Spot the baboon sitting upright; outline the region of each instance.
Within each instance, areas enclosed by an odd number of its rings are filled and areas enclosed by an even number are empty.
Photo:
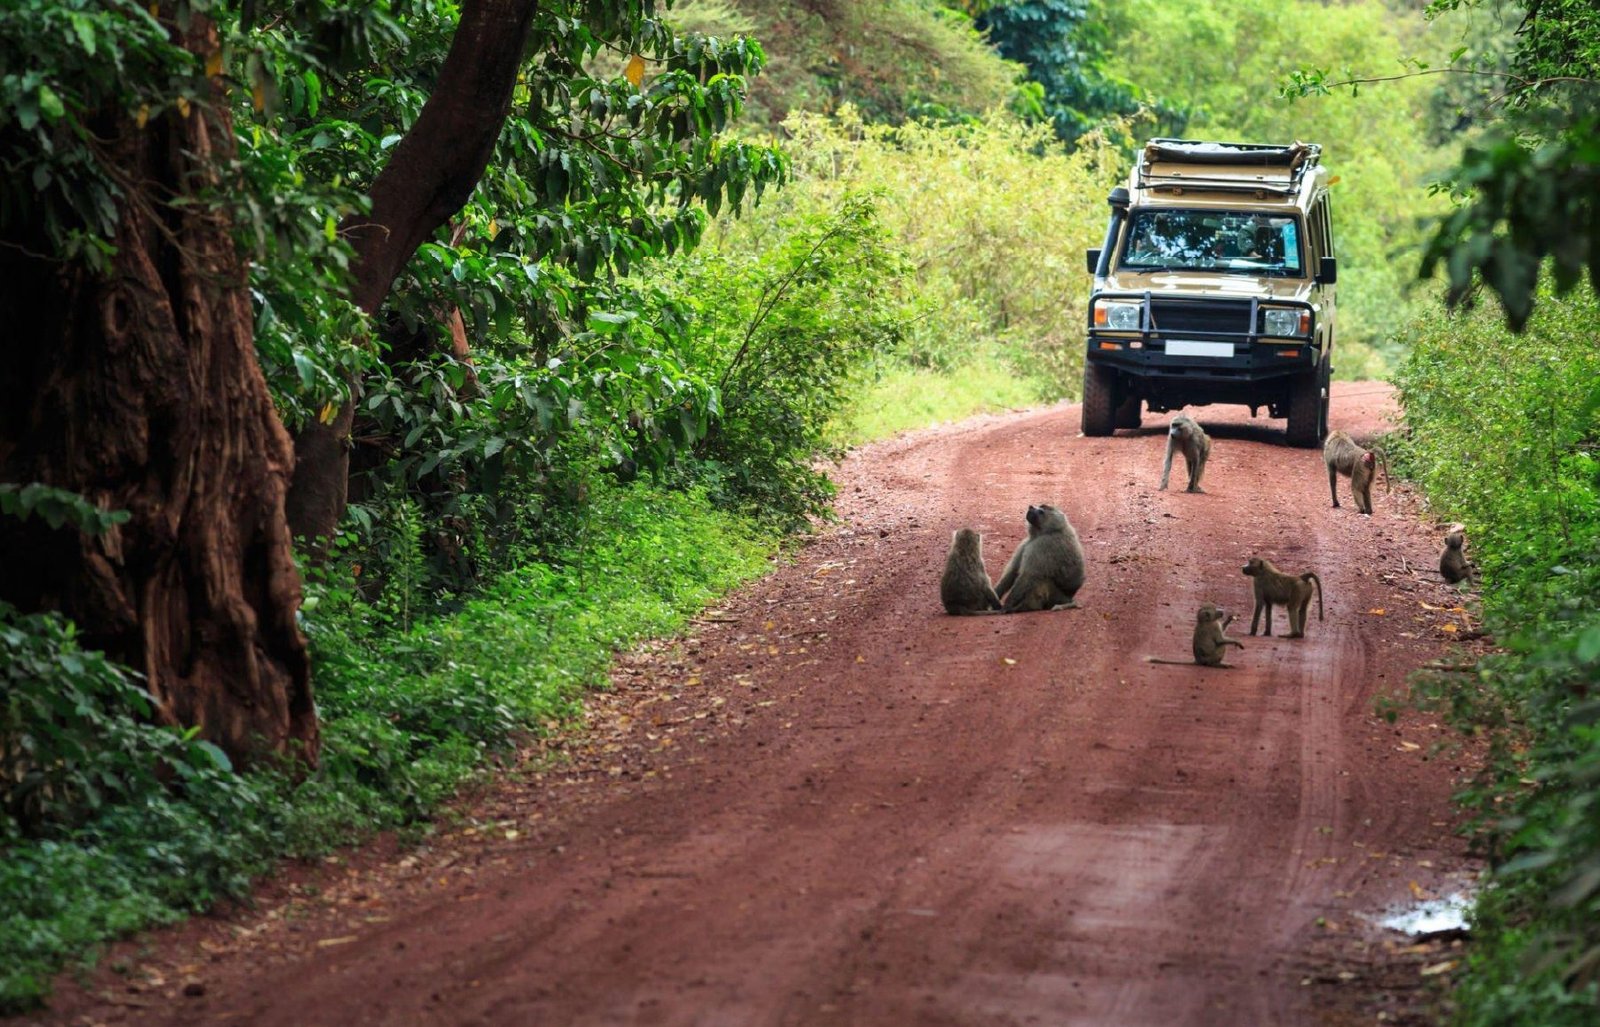
[[[1193,663],[1200,666],[1226,668],[1232,666],[1224,662],[1225,648],[1230,645],[1243,649],[1242,643],[1225,635],[1225,629],[1235,618],[1213,604],[1207,602],[1198,609],[1192,639]],[[1147,662],[1174,665],[1189,665],[1183,661],[1147,657]]]
[[[1455,584],[1475,576],[1476,569],[1464,555],[1464,534],[1460,531],[1453,531],[1445,536],[1445,547],[1441,554],[1439,567],[1441,575],[1447,582]]]
[[[995,589],[1003,599],[1003,608],[1006,613],[1064,609],[1076,606],[1074,596],[1083,584],[1085,560],[1081,543],[1063,512],[1050,504],[1029,506],[1027,513],[1028,537],[1017,547]]]
[[[1170,423],[1163,469],[1159,488],[1163,491],[1167,488],[1175,445],[1181,449],[1188,472],[1189,482],[1186,491],[1193,493],[1203,492],[1200,483],[1211,448],[1211,438],[1191,417],[1179,413]]]
[[[985,568],[982,555],[982,536],[974,529],[964,528],[954,532],[940,584],[941,601],[947,613],[953,615],[974,615],[1001,611],[1002,607]]]

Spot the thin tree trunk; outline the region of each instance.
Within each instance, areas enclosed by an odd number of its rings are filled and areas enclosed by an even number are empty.
[[[243,764],[273,753],[315,759],[319,743],[306,646],[294,620],[302,597],[283,506],[293,461],[289,437],[275,414],[256,356],[245,264],[236,251],[226,213],[202,204],[156,207],[151,198],[187,197],[211,184],[212,169],[234,158],[234,140],[226,101],[219,88],[212,104],[159,117],[140,130],[121,112],[108,113],[96,129],[108,138],[110,160],[137,189],[122,211],[113,269],[104,276],[30,257],[22,248],[0,247],[0,314],[7,326],[0,344],[0,481],[46,483],[84,494],[106,508],[128,509],[132,519],[102,537],[0,517],[0,596],[26,610],[58,609],[77,623],[83,642],[142,672],[166,722],[194,726]],[[195,14],[186,45],[204,58],[220,45],[209,21]]]
[[[366,312],[376,314],[397,276],[422,243],[464,205],[484,172],[509,111],[512,92],[537,5],[536,0],[465,0],[456,32],[432,94],[371,188],[371,215],[347,221],[342,228],[355,248],[353,299]],[[315,539],[332,537],[346,508],[353,404],[345,404],[330,424],[310,423],[295,437],[296,471],[289,499],[289,521],[295,536]]]

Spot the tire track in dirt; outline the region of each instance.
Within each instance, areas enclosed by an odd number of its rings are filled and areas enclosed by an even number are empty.
[[[1445,637],[1417,603],[1454,594],[1406,568],[1432,566],[1437,538],[1388,499],[1373,519],[1329,508],[1320,458],[1224,410],[1198,412],[1216,440],[1205,496],[1156,491],[1165,421],[1106,440],[1077,437],[1077,408],[1059,407],[921,432],[860,450],[840,469],[842,520],[772,576],[739,593],[687,643],[624,659],[598,725],[617,748],[601,762],[506,782],[482,803],[481,820],[517,826],[515,839],[458,832],[434,844],[418,873],[402,878],[373,862],[319,885],[331,896],[365,895],[356,912],[382,911],[376,923],[331,900],[289,929],[246,913],[169,936],[163,958],[173,979],[207,938],[203,995],[114,1012],[138,1023],[361,1024],[1297,1024],[1321,1022],[1301,977],[1318,918],[1339,923],[1404,896],[1411,880],[1434,888],[1462,858],[1449,832],[1452,766],[1397,743],[1401,730],[1373,715],[1372,699],[1440,650]],[[947,618],[938,610],[936,582],[952,529],[979,527],[995,574],[1020,535],[1024,507],[1043,500],[1064,507],[1085,541],[1090,569],[1078,610],[1010,617]],[[1233,671],[1149,665],[1144,655],[1185,658],[1195,607],[1216,600],[1248,620],[1250,590],[1239,566],[1252,553],[1323,575],[1328,620],[1311,622],[1306,640],[1248,638]],[[1335,423],[1361,434],[1381,429],[1387,395],[1371,384],[1335,389]],[[58,1022],[105,1011],[91,988],[60,1000]]]

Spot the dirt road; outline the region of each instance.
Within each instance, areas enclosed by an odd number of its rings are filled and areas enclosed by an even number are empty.
[[[404,861],[370,855],[310,875],[315,887],[279,885],[261,912],[205,920],[157,943],[158,980],[105,1006],[107,974],[58,1004],[60,1023],[107,1016],[139,1023],[336,1024],[925,1024],[1284,1025],[1328,1022],[1305,978],[1307,953],[1326,932],[1363,933],[1359,913],[1449,885],[1461,858],[1448,797],[1460,769],[1431,749],[1443,734],[1414,716],[1392,726],[1374,714],[1373,701],[1446,646],[1456,599],[1434,574],[1437,534],[1380,491],[1374,518],[1330,508],[1320,459],[1229,407],[1197,412],[1216,440],[1203,495],[1156,491],[1165,417],[1110,439],[1081,439],[1073,406],[920,432],[856,452],[840,472],[842,521],[787,565],[710,615],[691,638],[626,657],[573,765],[519,778],[488,795],[472,819]],[[946,618],[937,607],[937,576],[953,528],[983,530],[994,575],[1022,533],[1025,506],[1047,500],[1066,510],[1085,542],[1090,567],[1078,610],[1008,617]],[[1146,654],[1185,659],[1195,607],[1212,600],[1248,617],[1250,589],[1239,567],[1253,553],[1323,576],[1327,611],[1302,640],[1245,637],[1233,671],[1146,664]],[[1381,431],[1389,397],[1381,385],[1337,387],[1333,422],[1360,435]]]

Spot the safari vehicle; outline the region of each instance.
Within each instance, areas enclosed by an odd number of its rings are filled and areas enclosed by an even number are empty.
[[[1263,145],[1155,139],[1146,144],[1127,182],[1110,193],[1111,216],[1103,247],[1087,251],[1088,270],[1095,275],[1089,305],[1082,413],[1083,434],[1100,437],[1140,423],[1141,403],[1158,414],[1188,405],[1239,404],[1287,421],[1287,439],[1293,445],[1317,446],[1326,431],[1335,317],[1336,267],[1328,202],[1329,177],[1317,144]]]

